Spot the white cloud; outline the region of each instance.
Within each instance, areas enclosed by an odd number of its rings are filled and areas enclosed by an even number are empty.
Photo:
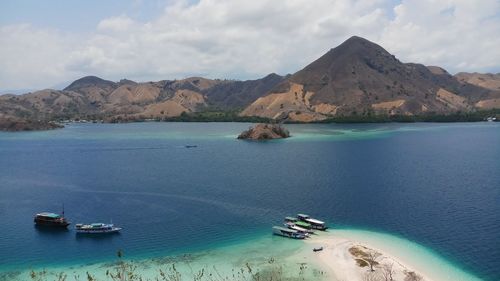
[[[480,1],[458,0],[439,1],[429,0],[403,0],[401,4],[395,7],[395,19],[386,26],[380,37],[380,43],[390,51],[407,61],[442,66],[453,72],[462,71],[500,71],[500,20],[500,0],[484,0]]]
[[[109,79],[129,78],[139,80],[173,79],[193,75],[224,78],[255,78],[274,72],[284,74],[296,71],[352,35],[359,35],[382,45],[402,60],[442,66],[452,71],[482,71],[494,69],[498,70],[500,65],[500,20],[498,0],[482,0],[480,4],[465,0],[434,1],[430,0],[404,0],[393,8],[390,0],[354,0],[292,0],[286,1],[202,0],[195,4],[180,0],[167,5],[160,17],[142,23],[125,15],[103,19],[94,30],[86,34],[67,35],[63,30],[46,30],[27,25],[0,26],[0,88],[41,88],[87,75],[97,75]]]
[[[97,26],[97,30],[103,32],[126,32],[128,31],[134,26],[135,22],[130,18],[124,15],[122,15],[118,17],[113,17],[106,19],[102,20]]]

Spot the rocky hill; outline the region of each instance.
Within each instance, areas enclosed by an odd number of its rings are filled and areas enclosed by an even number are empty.
[[[258,124],[243,132],[236,138],[240,139],[257,140],[262,140],[279,139],[291,137],[289,131],[280,125],[278,124]]]
[[[374,115],[380,114],[399,115],[448,114],[458,111],[471,111],[481,108],[500,107],[492,102],[500,97],[500,91],[458,79],[439,67],[428,67],[419,64],[403,63],[378,45],[360,37],[352,37],[339,46],[331,50],[315,61],[286,79],[265,96],[258,99],[244,110],[241,114],[245,116],[258,116],[271,118],[306,122],[323,120],[333,116]]]

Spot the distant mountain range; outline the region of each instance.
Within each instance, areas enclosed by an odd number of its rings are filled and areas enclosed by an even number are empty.
[[[63,90],[48,89],[20,95],[7,94],[0,96],[0,118],[50,120],[79,118],[112,120],[166,119],[206,112],[232,112],[241,117],[259,117],[280,120],[302,122],[313,122],[341,116],[419,116],[431,114],[448,114],[500,108],[500,74],[457,73],[454,77],[440,67],[409,63],[403,63],[378,45],[359,37],[352,37],[293,75],[284,76],[270,74],[260,79],[244,81],[209,79],[195,77],[179,80],[168,80],[140,83],[125,79],[118,82],[109,81],[93,76],[84,77],[75,81]]]

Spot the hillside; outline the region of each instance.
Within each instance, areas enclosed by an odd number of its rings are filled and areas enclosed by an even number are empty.
[[[117,118],[138,119],[175,117],[185,113],[197,112],[207,110],[230,110],[241,109],[249,105],[257,98],[262,96],[284,79],[283,77],[275,74],[271,74],[261,79],[244,81],[212,79],[193,77],[181,80],[138,83],[130,80],[122,80],[118,82],[109,81],[93,76],[84,77],[75,81],[62,90],[56,90],[48,89],[20,95],[0,95],[0,111],[3,115],[18,118],[51,120],[55,119],[86,118],[112,120]]]
[[[458,112],[466,113],[500,108],[500,74],[460,73],[454,76],[438,66],[428,66],[412,63],[403,63],[380,46],[363,38],[354,36],[294,74],[285,77],[272,73],[260,79],[243,81],[212,79],[193,77],[180,80],[166,80],[140,83],[125,79],[115,82],[92,76],[80,78],[62,90],[47,89],[21,95],[0,95],[0,114],[6,118],[37,120],[50,120],[82,118],[87,119],[102,119],[108,122],[151,119],[172,120],[241,120],[247,118],[274,119],[295,122],[315,122],[335,118],[360,118],[369,120],[375,116],[429,116],[454,114]]]
[[[360,37],[352,37],[285,80],[265,96],[258,99],[240,114],[247,116],[258,116],[284,120],[309,122],[323,120],[333,116],[365,116],[381,114],[400,115],[448,114],[459,111],[473,111],[479,108],[491,108],[483,104],[500,97],[500,91],[458,80],[443,69],[410,63],[403,63],[378,45]]]

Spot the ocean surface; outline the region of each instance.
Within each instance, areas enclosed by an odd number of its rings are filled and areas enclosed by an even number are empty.
[[[251,125],[242,123],[152,123],[123,124],[70,124],[60,130],[36,132],[0,133],[0,271],[12,271],[43,267],[90,264],[115,259],[117,250],[121,248],[127,257],[146,258],[166,256],[236,245],[270,237],[270,226],[281,223],[282,217],[303,212],[328,221],[333,228],[341,230],[374,231],[385,237],[396,237],[414,242],[428,255],[435,255],[448,264],[488,281],[500,280],[500,123],[402,124],[341,124],[287,125],[293,137],[285,140],[258,142],[235,140],[236,135]],[[120,234],[97,238],[77,236],[71,226],[67,231],[49,231],[33,227],[33,214],[43,211],[61,212],[63,203],[66,215],[73,223],[112,222],[124,228]]]

